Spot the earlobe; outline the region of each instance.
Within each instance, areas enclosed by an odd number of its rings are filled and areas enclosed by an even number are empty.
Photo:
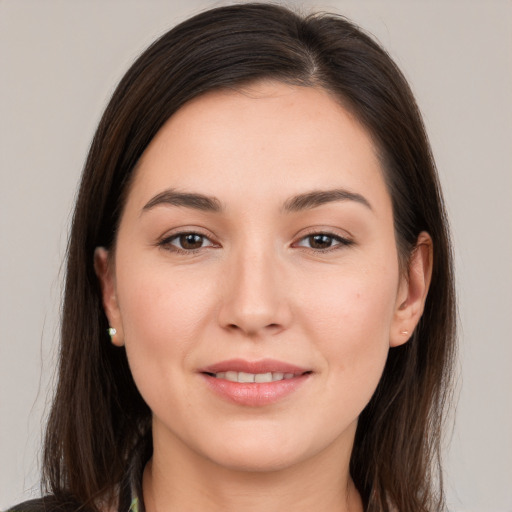
[[[404,344],[409,340],[423,313],[432,274],[433,252],[433,244],[430,235],[423,231],[418,237],[416,245],[411,255],[408,266],[407,275],[402,278],[396,304],[394,319],[390,336],[390,346],[398,346]]]
[[[103,247],[97,247],[94,253],[94,269],[100,283],[103,307],[109,322],[109,333],[112,343],[117,346],[123,346],[124,342],[121,317],[117,297],[113,265],[110,263],[108,251]]]

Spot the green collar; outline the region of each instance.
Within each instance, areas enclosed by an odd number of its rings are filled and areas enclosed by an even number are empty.
[[[132,501],[128,512],[139,512],[139,502],[137,497],[134,497]]]

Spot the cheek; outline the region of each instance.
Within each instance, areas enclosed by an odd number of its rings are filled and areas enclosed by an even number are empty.
[[[349,265],[339,270],[313,274],[304,273],[300,288],[293,294],[296,298],[295,307],[302,310],[301,317],[313,332],[321,333],[325,339],[340,338],[340,344],[344,340],[357,339],[361,342],[380,342],[384,339],[388,341],[389,329],[393,318],[398,286],[398,268],[396,262],[390,260],[389,264],[376,264],[363,266]]]
[[[159,265],[150,261],[147,265],[143,262],[135,267],[129,264],[118,270],[118,282],[123,284],[118,289],[118,293],[127,343],[149,343],[155,348],[165,349],[171,346],[187,345],[193,338],[193,334],[201,326],[205,316],[205,312],[209,307],[209,289],[214,287],[210,279],[203,279],[195,272],[192,279],[189,271],[171,271],[165,264]]]
[[[125,344],[130,367],[137,386],[149,405],[155,406],[165,397],[172,399],[166,390],[177,389],[180,385],[177,376],[187,364],[189,356],[199,344],[205,323],[211,315],[211,290],[214,284],[200,286],[201,278],[197,274],[193,280],[183,272],[177,271],[170,272],[168,266],[151,263],[146,265],[140,258],[137,265],[129,263],[118,266],[118,293],[125,337]]]
[[[310,339],[315,339],[317,348],[326,365],[329,385],[333,387],[333,393],[342,394],[357,416],[370,399],[381,377],[389,349],[389,336],[394,313],[398,278],[398,270],[394,271],[394,265],[389,266],[378,266],[348,273],[342,272],[329,274],[328,278],[311,280],[309,297],[302,296],[302,321]]]

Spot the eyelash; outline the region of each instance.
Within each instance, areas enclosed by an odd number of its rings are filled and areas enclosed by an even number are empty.
[[[165,238],[158,243],[158,246],[163,248],[171,252],[174,252],[180,254],[189,255],[197,253],[205,248],[205,247],[201,247],[194,249],[186,249],[178,247],[171,243],[175,240],[179,240],[180,237],[189,236],[195,236],[200,237],[204,240],[208,240],[211,244],[206,247],[215,247],[215,245],[205,234],[193,231],[182,231]]]
[[[343,237],[330,232],[320,231],[314,231],[307,234],[299,239],[298,243],[311,238],[320,236],[330,238],[332,241],[332,243],[337,242],[336,244],[324,249],[315,249],[311,247],[305,247],[300,245],[297,247],[301,247],[307,250],[311,250],[317,253],[326,253],[341,249],[342,248],[350,246],[354,244],[354,241],[348,238]],[[293,244],[297,246],[297,243]]]
[[[182,232],[176,233],[158,242],[158,246],[175,253],[187,255],[195,254],[207,247],[216,247],[216,244],[211,241],[207,235],[192,231],[184,231]],[[292,245],[306,250],[310,250],[316,253],[326,253],[350,246],[354,244],[353,240],[329,232],[319,231],[321,232],[316,231],[305,235]],[[172,244],[173,241],[178,240],[184,236],[194,236],[199,237],[210,242],[210,244],[206,246],[193,249],[185,249]],[[331,243],[338,242],[335,244],[327,248],[317,249],[297,244],[303,241],[317,236],[322,236],[331,239]]]

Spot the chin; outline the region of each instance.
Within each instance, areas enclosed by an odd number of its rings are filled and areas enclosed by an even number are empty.
[[[229,471],[252,473],[269,473],[281,471],[293,466],[298,462],[297,458],[297,454],[278,453],[267,451],[266,447],[261,447],[253,452],[246,450],[239,450],[235,453],[232,452],[225,454],[221,457],[214,457],[213,462]]]
[[[210,451],[209,458],[218,465],[232,471],[249,472],[272,472],[284,470],[312,456],[314,450],[307,441],[303,442],[299,439],[284,438],[274,431],[273,434],[261,436],[249,435],[228,437],[230,443],[223,442],[215,443],[215,449],[211,451],[211,445],[206,449]]]

